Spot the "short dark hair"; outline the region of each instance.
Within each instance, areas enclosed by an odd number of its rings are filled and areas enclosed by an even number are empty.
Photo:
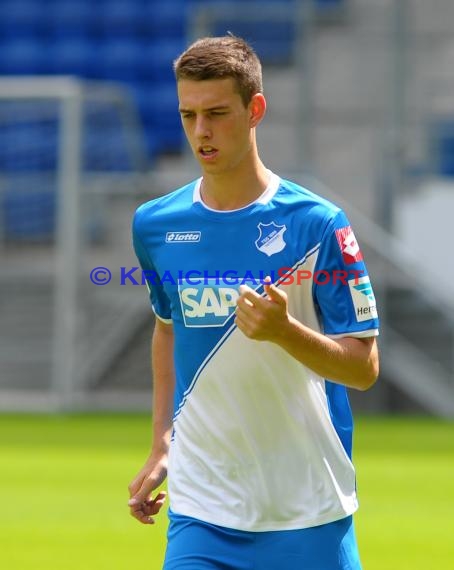
[[[219,37],[207,37],[199,39],[187,48],[174,62],[174,70],[177,81],[187,79],[200,81],[214,79],[233,78],[238,92],[245,106],[249,104],[254,94],[262,92],[262,72],[260,60],[251,46],[244,39],[230,35]]]

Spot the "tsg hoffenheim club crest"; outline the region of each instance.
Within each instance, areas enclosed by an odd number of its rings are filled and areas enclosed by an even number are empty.
[[[271,256],[283,250],[286,245],[283,236],[286,230],[285,224],[280,226],[272,222],[268,224],[258,223],[259,236],[255,243],[258,250],[266,254],[267,256]]]

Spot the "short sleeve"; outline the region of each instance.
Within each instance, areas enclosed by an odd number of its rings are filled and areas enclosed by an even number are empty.
[[[171,322],[171,308],[170,301],[165,292],[158,274],[151,260],[151,258],[140,237],[139,231],[137,227],[137,213],[133,223],[132,236],[133,246],[138,260],[142,270],[142,279],[145,283],[149,291],[150,302],[154,312],[159,319],[165,322]]]
[[[362,254],[348,219],[343,212],[339,211],[328,223],[321,242],[319,253],[314,273],[313,293],[319,312],[324,333],[333,337],[352,336],[361,337],[374,336],[378,334],[379,323],[375,297],[372,286]]]

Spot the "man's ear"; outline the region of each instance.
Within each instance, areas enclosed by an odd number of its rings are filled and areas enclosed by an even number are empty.
[[[253,96],[249,105],[250,111],[250,124],[251,128],[256,127],[260,123],[264,116],[266,111],[266,99],[262,93],[257,93],[253,95]]]

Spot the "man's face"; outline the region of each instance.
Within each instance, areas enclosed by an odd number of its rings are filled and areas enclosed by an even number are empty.
[[[235,168],[245,159],[252,148],[251,111],[249,106],[245,107],[240,95],[234,89],[234,80],[230,78],[222,79],[197,81],[184,79],[178,82],[179,110],[181,115],[183,127],[190,146],[203,171],[208,174],[219,174],[227,172]]]

